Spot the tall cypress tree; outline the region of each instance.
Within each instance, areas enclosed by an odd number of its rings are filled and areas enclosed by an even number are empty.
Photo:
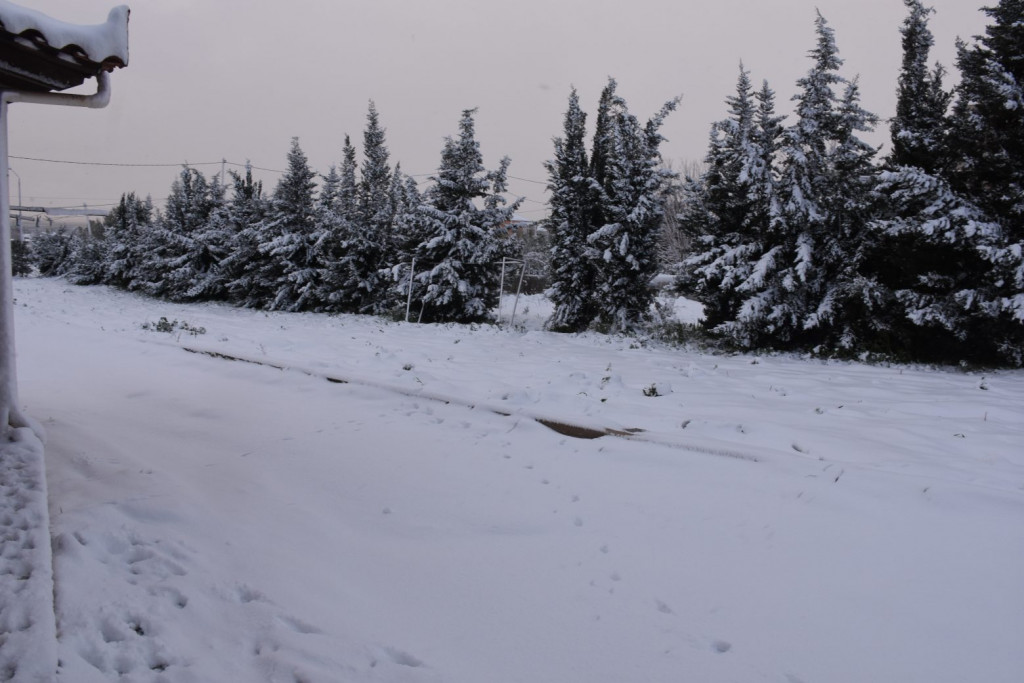
[[[598,254],[597,284],[595,296],[599,320],[612,331],[633,332],[649,319],[654,294],[650,281],[656,273],[658,234],[662,221],[664,188],[676,175],[663,165],[659,149],[664,140],[659,131],[666,118],[678,105],[678,98],[667,102],[658,113],[642,125],[631,113],[622,97],[614,96],[611,101],[608,131],[600,142],[595,141],[595,155],[599,145],[605,158],[604,178],[594,180],[600,190],[599,200],[605,222],[588,237],[588,243]]]
[[[596,316],[597,312],[593,297],[596,286],[596,262],[587,238],[592,231],[592,206],[596,198],[590,175],[585,139],[586,115],[580,107],[577,92],[573,87],[569,99],[569,105],[565,115],[563,137],[554,139],[554,158],[545,163],[549,176],[548,189],[550,193],[549,204],[551,211],[546,223],[552,236],[550,296],[556,307],[547,327],[555,331],[578,332],[584,330]]]
[[[755,102],[748,72],[741,64],[735,95],[727,98],[729,117],[712,125],[708,152],[705,158],[706,170],[698,181],[692,181],[692,187],[687,194],[686,220],[691,224],[689,229],[698,233],[696,253],[687,261],[687,270],[681,284],[704,304],[704,325],[711,328],[734,318],[741,301],[737,286],[746,279],[753,240],[757,239],[753,213],[758,196],[755,192],[754,183],[762,179],[752,173],[758,153],[755,142]]]

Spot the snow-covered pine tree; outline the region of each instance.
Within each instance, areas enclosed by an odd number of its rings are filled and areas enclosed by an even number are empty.
[[[320,191],[316,203],[318,213],[328,212],[332,212],[337,210],[338,199],[341,182],[341,176],[338,171],[337,166],[332,164],[329,168],[327,175],[321,175],[321,182]]]
[[[391,200],[391,172],[384,130],[381,126],[375,104],[370,101],[364,137],[364,157],[356,197],[355,216],[344,244],[338,267],[340,278],[336,294],[343,310],[358,313],[379,313],[385,305],[387,284],[381,277],[381,270],[390,259],[394,212]]]
[[[662,201],[666,184],[674,177],[674,173],[663,165],[659,150],[663,138],[659,131],[665,119],[678,105],[678,98],[668,102],[643,126],[629,111],[624,99],[614,93],[614,81],[610,81],[599,110],[597,129],[591,160],[594,184],[599,191],[599,204],[603,221],[588,237],[588,243],[596,252],[598,261],[595,300],[599,320],[607,329],[617,332],[634,332],[649,317],[655,294],[649,282],[656,273],[658,234],[663,213]]]
[[[188,260],[188,270],[192,271],[190,282],[179,300],[188,301],[225,300],[228,296],[228,272],[222,264],[231,254],[235,246],[236,231],[231,218],[229,206],[225,196],[226,190],[223,177],[217,174],[209,184],[209,194],[211,206],[205,222],[193,236],[193,251]]]
[[[602,193],[607,181],[607,169],[611,156],[615,153],[614,126],[615,109],[623,102],[617,95],[617,81],[613,78],[609,78],[608,82],[602,90],[595,119],[595,129],[592,141],[589,169],[589,175],[595,196],[590,202],[592,232],[607,223]]]
[[[350,222],[356,220],[357,212],[358,194],[356,150],[348,135],[344,135],[343,158],[340,170],[340,181],[337,199],[337,210],[343,219]]]
[[[93,230],[93,224],[76,232],[72,239],[72,251],[65,274],[70,282],[77,285],[87,285],[102,284],[105,275],[107,259],[107,243],[103,238],[102,234]]]
[[[755,115],[755,106],[749,74],[741,63],[735,94],[727,98],[729,117],[713,125],[709,150],[705,160],[707,168],[704,178],[707,205],[715,219],[715,224],[708,227],[710,232],[722,234],[738,231],[746,221],[751,201],[746,170],[745,158],[749,155]]]
[[[271,309],[295,311],[315,308],[320,304],[314,299],[319,287],[320,264],[316,262],[314,245],[316,241],[315,181],[316,173],[310,169],[307,158],[300,147],[298,138],[293,138],[288,157],[288,167],[275,189],[268,215],[258,227],[260,236],[259,251],[268,257],[262,264],[257,277],[274,292],[273,298],[265,304]]]
[[[223,194],[218,187],[216,196],[202,171],[185,166],[173,183],[163,212],[153,230],[148,231],[143,247],[145,256],[138,269],[137,288],[149,295],[177,301],[186,301],[196,299],[200,295],[192,290],[197,283],[218,261],[206,246],[204,233],[211,215],[217,205],[223,203]]]
[[[989,297],[985,284],[992,267],[988,257],[997,246],[1001,233],[1000,226],[950,187],[944,179],[914,166],[903,166],[881,173],[878,193],[889,198],[889,211],[869,224],[870,232],[862,273],[876,281],[881,304],[887,299],[892,310],[888,331],[881,331],[876,337],[877,349],[892,355],[918,361],[939,362],[977,361],[990,362],[998,358],[978,310],[979,304]]]
[[[239,305],[255,308],[263,307],[273,294],[269,288],[261,288],[257,279],[258,269],[266,257],[259,252],[259,227],[265,218],[269,208],[267,199],[263,193],[262,181],[253,179],[251,163],[247,162],[244,176],[232,171],[232,196],[228,203],[228,214],[233,235],[230,252],[220,264],[226,280],[227,294],[229,300]]]
[[[1024,0],[1001,0],[995,6],[982,9],[993,20],[973,45],[958,43],[957,65],[961,73],[951,120],[950,150],[953,161],[946,172],[951,186],[1001,227],[997,242],[985,255],[992,267],[973,305],[981,335],[976,341],[991,347],[1004,361],[1024,366],[1024,250]]]
[[[416,279],[423,289],[419,298],[423,322],[469,322],[486,320],[499,302],[500,261],[508,238],[504,233],[521,201],[507,205],[504,196],[509,158],[505,157],[496,171],[485,171],[479,145],[475,137],[474,109],[464,111],[460,121],[458,138],[446,138],[438,173],[417,212],[416,223],[423,240],[415,249]]]
[[[67,273],[72,264],[75,244],[74,236],[68,232],[64,226],[54,231],[42,232],[34,237],[32,253],[34,263],[40,276],[49,277],[62,275]]]
[[[317,205],[317,224],[322,232],[317,248],[317,258],[320,264],[319,291],[320,307],[324,310],[339,312],[350,310],[347,288],[349,269],[345,259],[345,245],[354,233],[357,219],[358,191],[356,152],[349,135],[345,134],[340,170],[336,171],[337,181],[336,187],[333,178],[325,179]]]
[[[689,179],[683,218],[699,236],[694,253],[686,262],[686,270],[679,284],[704,304],[704,325],[710,329],[735,317],[743,296],[737,289],[749,277],[754,258],[760,256],[760,243],[767,226],[762,198],[771,195],[771,159],[774,149],[761,153],[755,122],[759,120],[748,72],[741,63],[735,94],[727,98],[729,117],[712,125],[708,152],[705,158],[706,170],[699,180]],[[763,99],[763,106],[773,107],[773,96],[766,83],[758,97]],[[779,126],[772,109],[769,125]],[[769,188],[756,187],[761,182],[769,183]],[[770,142],[777,147],[777,132]]]
[[[346,225],[341,216],[339,209],[339,202],[341,183],[341,176],[336,165],[331,165],[327,174],[321,176],[321,185],[319,194],[315,202],[314,229],[314,236],[312,241],[313,259],[318,265],[319,272],[316,278],[316,290],[312,297],[315,302],[313,310],[334,312],[339,309],[330,302],[336,286],[331,277],[334,264],[340,256]]]
[[[823,226],[824,230],[813,238],[818,245],[816,279],[810,280],[812,300],[816,307],[803,322],[815,343],[829,352],[836,350],[846,353],[875,349],[875,340],[889,333],[891,311],[888,305],[887,292],[872,279],[864,276],[862,267],[869,231],[867,226],[876,213],[879,197],[877,193],[878,169],[874,162],[878,150],[858,135],[872,131],[879,119],[860,105],[859,81],[855,78],[847,83],[836,113],[837,135],[830,143],[828,183],[823,203],[829,218]]]
[[[948,160],[945,149],[947,124],[945,117],[951,96],[941,88],[942,67],[928,68],[929,53],[934,41],[926,21],[933,10],[924,8],[918,0],[904,0],[909,13],[901,28],[903,59],[899,81],[896,117],[891,121],[892,149],[877,189],[880,199],[878,215],[870,223],[860,250],[859,271],[874,293],[876,327],[871,349],[907,359],[948,361],[962,358],[962,334],[969,328],[967,311],[958,303],[957,293],[971,288],[970,281],[978,277],[984,265],[976,246],[990,242],[991,229],[977,210],[955,194],[938,175]],[[971,233],[980,236],[977,244],[968,237]]]
[[[552,236],[551,259],[551,286],[549,295],[556,307],[546,326],[555,331],[576,332],[584,330],[593,321],[597,313],[594,297],[596,286],[596,254],[586,240],[592,231],[593,205],[598,196],[591,182],[585,139],[586,115],[580,107],[577,93],[574,87],[570,93],[568,110],[565,115],[563,137],[554,139],[554,158],[544,164],[550,177],[548,182],[550,214],[545,224]]]
[[[419,191],[415,178],[402,174],[400,168],[396,166],[392,186],[392,195],[395,208],[395,218],[393,236],[392,262],[387,267],[386,278],[390,284],[388,303],[388,308],[403,310],[408,301],[411,287],[414,300],[419,301],[421,297],[422,285],[414,279],[412,269],[413,262],[419,245],[424,241],[423,224],[420,208],[424,200]]]
[[[928,17],[935,9],[924,7],[921,0],[903,0],[909,12],[901,28],[903,59],[898,82],[896,115],[890,122],[892,146],[888,161],[892,167],[913,166],[933,174],[941,167],[945,141],[946,115],[953,94],[943,88],[944,68],[938,64],[929,69],[929,52],[934,44],[934,38],[928,26]]]
[[[145,232],[152,229],[154,209],[151,198],[140,201],[133,192],[123,194],[118,204],[104,219],[104,239],[107,243],[103,282],[122,289],[132,289],[138,276],[137,267],[144,259]]]
[[[817,42],[810,54],[814,66],[798,83],[796,122],[786,130],[780,150],[782,160],[778,182],[778,208],[772,212],[771,237],[744,288],[749,294],[735,319],[719,327],[739,345],[836,349],[851,349],[859,342],[850,324],[864,292],[856,276],[855,252],[870,212],[876,170],[871,162],[875,151],[856,135],[871,129],[876,117],[860,108],[858,86],[838,75],[841,64],[832,29],[819,12],[815,22]],[[842,96],[835,93],[842,86]]]

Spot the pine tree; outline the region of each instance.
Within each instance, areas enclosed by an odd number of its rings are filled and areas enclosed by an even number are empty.
[[[321,176],[321,185],[316,204],[319,213],[330,212],[336,211],[338,207],[338,200],[340,191],[341,177],[336,166],[331,165],[327,174]]]
[[[588,245],[597,252],[597,279],[594,297],[601,323],[614,332],[633,332],[648,318],[655,296],[649,280],[656,274],[658,234],[663,213],[662,202],[664,187],[675,175],[662,164],[659,148],[664,139],[658,132],[665,119],[678,105],[678,98],[667,103],[643,126],[628,110],[625,101],[614,93],[614,81],[610,81],[602,97],[591,161],[593,182],[598,191],[601,222],[588,237]]]
[[[387,285],[381,274],[382,269],[390,258],[394,211],[391,201],[391,173],[384,129],[380,125],[377,110],[371,100],[367,117],[367,125],[364,135],[364,160],[356,195],[355,216],[350,225],[350,231],[344,242],[341,258],[337,265],[341,275],[336,293],[343,310],[358,313],[379,313],[385,304]]]
[[[499,265],[507,239],[502,235],[520,202],[505,206],[504,194],[509,158],[503,159],[498,170],[489,172],[484,169],[482,157],[475,135],[474,110],[465,110],[461,116],[459,137],[446,139],[438,173],[417,212],[416,229],[423,237],[415,251],[417,280],[422,290],[419,299],[423,320],[427,322],[469,322],[486,320],[499,302]]]
[[[209,185],[210,209],[202,226],[193,236],[193,249],[189,257],[190,280],[180,300],[191,301],[225,300],[228,296],[229,273],[225,264],[226,259],[231,255],[236,245],[236,230],[231,218],[230,209],[225,196],[226,190],[222,177],[217,175]]]
[[[253,178],[251,164],[247,162],[244,177],[232,171],[232,196],[228,204],[228,215],[232,233],[231,246],[228,255],[221,261],[221,269],[225,276],[228,300],[240,305],[255,308],[262,307],[272,294],[269,287],[261,288],[257,279],[258,269],[265,259],[259,250],[259,227],[265,218],[269,207],[267,199],[263,194],[262,182]]]
[[[88,228],[78,231],[74,236],[72,242],[72,252],[68,260],[68,265],[65,273],[70,283],[78,285],[93,285],[102,283],[105,275],[105,266],[107,262],[107,243],[103,238],[102,234],[94,234],[91,223]]]
[[[712,329],[723,322],[735,319],[743,295],[738,289],[750,276],[755,258],[760,256],[762,238],[770,220],[767,203],[773,196],[772,158],[778,145],[779,119],[774,114],[774,95],[765,83],[760,93],[753,94],[748,72],[741,64],[735,95],[728,98],[729,118],[713,124],[705,163],[707,169],[699,181],[690,180],[684,219],[699,236],[696,252],[687,262],[687,269],[680,284],[704,304],[704,325]]]
[[[891,298],[890,328],[875,341],[888,354],[920,361],[939,362],[975,361],[990,362],[997,357],[977,306],[991,295],[984,289],[991,267],[989,256],[999,242],[1001,227],[951,188],[945,180],[914,166],[903,166],[881,174],[878,190],[881,195],[890,197],[893,210],[870,223],[871,237],[865,241],[868,250],[862,272],[878,283],[879,296]]]
[[[928,17],[935,9],[924,7],[920,0],[903,0],[909,12],[901,28],[903,59],[898,85],[896,115],[890,123],[892,149],[888,161],[891,166],[913,166],[934,174],[941,166],[945,139],[946,115],[953,94],[943,89],[944,68],[937,64],[929,71],[928,62],[930,50],[934,43],[934,38],[928,27]]]
[[[139,276],[138,268],[145,258],[144,246],[146,242],[146,232],[152,229],[154,211],[151,198],[141,201],[131,192],[122,195],[118,204],[105,218],[104,238],[107,243],[105,270],[103,278],[104,283],[124,289],[133,289]]]
[[[393,201],[395,208],[395,219],[393,237],[392,263],[388,266],[387,279],[390,284],[388,295],[388,307],[394,309],[400,308],[404,310],[409,300],[410,288],[414,299],[419,302],[422,288],[414,277],[413,266],[418,246],[425,241],[420,208],[424,200],[419,191],[415,178],[403,175],[397,167],[393,179]]]
[[[311,239],[313,261],[318,264],[319,271],[316,278],[316,287],[311,299],[315,302],[313,310],[331,312],[338,310],[331,300],[337,287],[332,278],[334,264],[340,257],[345,230],[345,225],[339,212],[341,177],[336,165],[332,165],[327,174],[321,176],[321,185],[319,194],[315,202],[313,235]]]
[[[133,284],[147,294],[176,301],[187,301],[202,298],[206,292],[194,288],[216,264],[218,258],[209,250],[204,233],[213,211],[223,198],[218,186],[215,194],[205,176],[196,169],[185,166],[172,185],[164,210],[154,229],[147,233],[142,243],[145,258],[138,268],[138,276]]]
[[[259,252],[267,258],[260,265],[258,276],[261,286],[274,291],[273,298],[264,304],[272,310],[306,310],[319,305],[314,296],[319,289],[318,282],[320,268],[314,257],[316,236],[315,207],[315,173],[309,168],[308,161],[299,144],[298,138],[293,138],[288,157],[288,168],[276,187],[267,218],[259,226]]]
[[[992,266],[971,306],[980,332],[975,342],[984,345],[1005,362],[1024,366],[1024,346],[1020,341],[1024,336],[1024,0],[1001,0],[996,6],[982,9],[993,21],[972,46],[959,42],[957,62],[961,77],[951,118],[950,151],[953,162],[947,171],[947,177],[954,191],[979,208],[989,220],[999,224],[999,233],[994,245],[986,250],[986,259]]]
[[[358,188],[357,178],[356,149],[351,143],[350,139],[347,134],[344,140],[343,159],[340,171],[340,181],[337,202],[337,209],[343,219],[350,222],[356,220],[357,216]]]
[[[35,265],[40,276],[49,277],[66,274],[71,266],[75,245],[75,240],[73,235],[67,232],[66,228],[60,226],[59,230],[40,233],[35,236],[32,253]]]
[[[871,348],[877,336],[888,332],[889,322],[886,292],[862,272],[868,224],[876,213],[878,168],[873,164],[878,150],[857,135],[872,131],[879,118],[860,107],[859,80],[848,81],[836,112],[837,134],[830,144],[828,183],[823,204],[829,217],[815,240],[819,246],[811,299],[816,307],[804,320],[804,326],[816,344],[847,353]]]
[[[854,256],[872,207],[875,170],[872,161],[875,151],[856,134],[870,130],[877,118],[860,107],[858,86],[838,74],[841,63],[832,30],[819,12],[815,21],[817,44],[810,54],[814,66],[798,83],[796,122],[786,130],[780,150],[782,160],[777,189],[778,205],[771,213],[770,237],[745,287],[748,293],[735,320],[719,327],[740,345],[837,349],[853,349],[862,334],[855,329],[860,310],[870,298],[858,278]]]
[[[335,187],[333,178],[322,187],[318,204],[317,223],[322,233],[316,249],[321,268],[319,290],[320,305],[323,309],[334,312],[351,312],[353,308],[349,291],[350,269],[346,256],[346,244],[356,232],[358,197],[356,150],[352,144],[349,135],[344,135],[343,156]]]
[[[957,335],[967,328],[964,309],[958,305],[956,292],[963,291],[967,281],[977,275],[979,262],[967,233],[988,231],[976,208],[970,207],[937,176],[949,161],[945,149],[947,125],[945,118],[951,95],[942,89],[942,66],[928,70],[928,55],[934,41],[926,23],[931,12],[917,0],[903,0],[909,11],[901,29],[903,60],[899,81],[896,117],[891,122],[892,150],[887,160],[888,169],[881,174],[876,194],[883,198],[859,248],[858,271],[866,288],[872,292],[874,315],[864,317],[875,321],[875,330],[868,348],[893,356],[925,360],[947,360],[959,357]]]
[[[616,154],[615,145],[614,125],[615,109],[624,103],[616,94],[617,80],[610,78],[600,94],[597,114],[595,120],[595,129],[591,149],[589,173],[595,196],[590,201],[591,212],[590,221],[593,230],[607,223],[605,208],[601,193],[608,183],[607,170],[610,159]]]
[[[551,259],[551,272],[552,282],[549,295],[556,307],[547,325],[554,331],[578,332],[584,330],[598,314],[593,297],[596,287],[596,256],[586,240],[593,229],[591,221],[596,194],[591,182],[585,140],[586,114],[580,109],[577,91],[572,89],[564,122],[564,137],[554,139],[554,159],[545,163],[549,176],[548,188],[551,213],[545,224],[552,236]]]

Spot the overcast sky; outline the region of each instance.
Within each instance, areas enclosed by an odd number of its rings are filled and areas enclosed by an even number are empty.
[[[296,0],[264,4],[251,0],[138,0],[131,4],[129,68],[114,72],[112,103],[104,111],[22,104],[10,106],[11,156],[126,164],[172,164],[251,160],[255,166],[282,169],[292,136],[298,136],[314,170],[323,173],[339,161],[346,132],[360,151],[368,101],[375,100],[393,160],[425,184],[438,163],[444,136],[455,134],[461,110],[478,106],[477,135],[489,169],[505,154],[512,158],[510,173],[520,179],[511,184],[512,193],[528,198],[520,213],[532,219],[544,216],[543,162],[551,155],[551,137],[559,135],[570,86],[575,84],[591,123],[597,99],[609,76],[614,76],[632,111],[644,120],[670,98],[682,95],[681,107],[665,124],[663,156],[677,165],[704,157],[710,123],[725,116],[724,98],[733,92],[741,59],[757,85],[766,78],[778,95],[779,110],[788,113],[796,81],[809,69],[816,6],[835,30],[845,77],[860,75],[864,107],[884,118],[893,115],[901,50],[898,29],[906,13],[902,0],[440,0]],[[160,206],[179,169],[55,164],[11,158],[11,167],[21,176],[23,205],[111,205],[125,190],[151,196]],[[978,10],[985,0],[930,0],[937,11],[930,23],[937,44],[932,57],[953,70],[956,36],[967,39],[983,31],[987,17]],[[86,24],[101,23],[114,3],[101,0],[25,0],[21,3],[67,22]],[[275,173],[262,173],[268,192],[277,184]],[[220,165],[198,167],[210,176],[220,171]],[[17,202],[17,178],[12,175],[12,204]],[[872,141],[884,143],[884,123]]]

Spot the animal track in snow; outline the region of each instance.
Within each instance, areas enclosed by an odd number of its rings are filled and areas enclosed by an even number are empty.
[[[190,601],[183,587],[175,586],[189,573],[179,560],[188,561],[189,553],[172,542],[150,540],[127,526],[118,530],[92,535],[83,530],[56,535],[53,542],[56,583],[56,610],[59,623],[75,623],[75,633],[84,634],[72,642],[59,644],[63,660],[69,659],[68,648],[90,667],[109,677],[144,676],[145,671],[161,673],[173,668],[188,668],[188,661],[171,651],[162,636],[168,628],[181,621]],[[93,595],[62,595],[59,577],[66,563],[93,565],[93,570],[105,577]]]
[[[26,439],[22,430],[12,430],[10,443],[5,444],[4,462],[0,472],[0,680],[41,680],[52,673],[43,661],[25,662],[24,652],[39,650],[38,644],[52,638],[53,618],[49,553],[50,545],[46,500],[43,483],[45,477],[40,448],[34,438]]]
[[[712,643],[712,647],[715,652],[721,653],[725,653],[731,650],[732,646],[728,641],[720,640],[716,640]]]

